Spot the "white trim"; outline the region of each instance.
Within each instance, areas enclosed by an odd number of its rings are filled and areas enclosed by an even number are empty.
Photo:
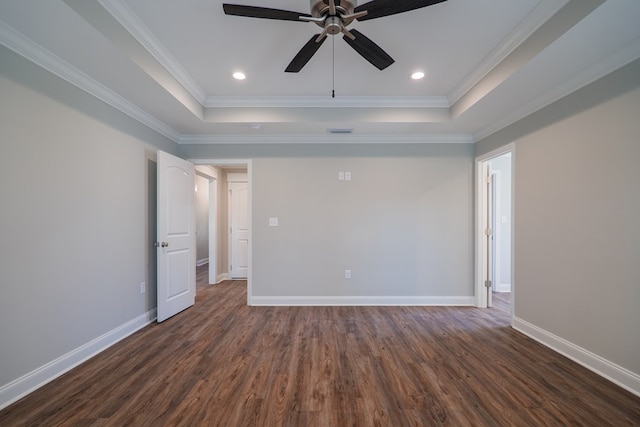
[[[216,278],[218,269],[217,261],[218,247],[217,249],[218,219],[218,191],[219,173],[217,169],[208,165],[196,165],[195,168],[197,174],[209,180],[209,194],[208,217],[209,232],[208,241],[209,254],[208,261],[209,266],[208,273],[208,283],[213,284],[217,283]]]
[[[511,315],[512,319],[514,315],[515,288],[514,284],[515,270],[515,261],[514,257],[515,247],[515,234],[514,230],[515,224],[515,162],[516,158],[515,143],[511,143],[485,154],[476,157],[474,165],[475,169],[475,283],[475,295],[476,301],[475,305],[480,308],[486,308],[488,304],[486,294],[484,283],[486,272],[485,244],[484,225],[486,221],[485,191],[483,171],[483,164],[494,158],[495,158],[511,152],[511,275],[510,279],[511,285]]]
[[[569,2],[569,0],[543,0],[530,12],[517,28],[512,31],[478,66],[474,67],[474,71],[463,80],[453,91],[448,98],[451,105],[456,103],[468,92],[474,87],[492,70],[503,61],[525,41],[530,37],[543,25]]]
[[[342,134],[306,135],[261,135],[184,135],[180,136],[178,144],[255,144],[262,143],[293,144],[316,143],[334,143],[338,144],[345,143],[415,143],[419,144],[432,143],[450,143],[471,144],[475,142],[471,134],[409,134],[387,135],[372,134],[366,135],[353,134],[347,135]]]
[[[253,196],[253,174],[252,161],[249,159],[188,159],[196,165],[206,165],[224,167],[243,166],[247,168],[248,198],[248,216],[250,225],[252,224],[253,212],[252,204]],[[253,277],[253,227],[250,226],[248,235],[249,243],[248,266],[247,289],[247,305],[251,301]],[[218,275],[218,279],[225,277],[221,280],[230,280],[228,273]],[[221,279],[216,282],[219,283]]]
[[[479,141],[505,128],[555,102],[615,71],[629,64],[640,57],[640,39],[636,39],[617,52],[589,67],[553,89],[548,91],[504,116],[498,121],[494,122],[478,131],[473,136],[474,141]]]
[[[248,178],[247,173],[243,172],[233,173],[235,172],[228,172],[226,175],[226,182],[229,183],[244,183],[248,182]]]
[[[337,98],[331,98],[323,96],[281,96],[259,97],[237,97],[209,96],[204,104],[205,108],[236,108],[240,107],[251,108],[357,108],[361,107],[368,108],[428,108],[449,109],[451,106],[447,98],[443,96],[434,96],[430,97],[422,96],[349,96]]]
[[[474,296],[308,296],[279,296],[275,297],[267,296],[252,296],[249,305],[256,306],[473,306],[475,301]]]
[[[133,11],[130,7],[121,0],[98,0],[99,4],[116,19],[120,25],[134,37],[166,70],[203,106],[207,97],[205,92],[185,69],[171,54],[166,48],[154,35],[151,31]]]
[[[501,222],[498,217],[501,212],[502,194],[501,188],[502,182],[502,171],[491,169],[494,185],[492,193],[493,197],[493,205],[491,209],[495,222],[492,226],[493,230],[493,249],[494,253],[493,260],[493,267],[492,271],[493,275],[492,279],[493,281],[492,285],[493,290],[497,292],[498,288],[498,283],[502,276],[501,272],[502,264],[502,256],[501,252],[502,246],[500,240],[502,229]]]
[[[495,285],[496,287],[496,292],[501,293],[507,292],[511,292],[511,284],[509,283],[500,283]]]
[[[7,384],[0,387],[0,410],[6,407],[53,380],[113,345],[153,322],[156,318],[156,310],[153,309],[85,344]]]
[[[218,275],[216,279],[216,284],[220,283],[227,280],[230,280],[230,277],[228,273],[222,273]]]
[[[0,20],[0,43],[11,50],[44,69],[111,106],[153,130],[175,142],[179,141],[180,135],[166,124],[154,117],[70,64],[51,53]]]
[[[209,259],[208,257],[196,261],[196,266],[199,267],[201,266],[209,263]]]
[[[630,371],[606,359],[564,339],[515,316],[513,319],[513,328],[542,344],[561,354],[612,382],[634,394],[640,397],[640,375]]]
[[[208,165],[214,167],[227,167],[229,168],[237,166],[241,168],[242,167],[247,167],[248,172],[250,163],[251,165],[251,160],[245,159],[191,159],[187,159],[195,165]]]

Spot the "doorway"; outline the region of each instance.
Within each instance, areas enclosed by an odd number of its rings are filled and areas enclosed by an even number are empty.
[[[513,319],[513,305],[515,290],[513,279],[513,223],[514,213],[513,209],[515,144],[510,144],[502,148],[476,158],[476,287],[476,306],[483,308],[492,307],[496,295],[503,303],[508,297],[511,307],[511,315]]]
[[[251,206],[252,192],[252,177],[251,160],[245,159],[190,159],[196,166],[196,170],[208,169],[210,174],[209,213],[209,284],[215,284],[232,278],[231,269],[231,240],[229,234],[229,202],[228,191],[230,183],[226,182],[229,175],[238,174],[243,174],[246,187],[246,205],[244,218],[245,234],[244,244],[245,248],[243,265],[247,283],[247,304],[251,306],[252,284],[252,210]],[[239,179],[237,175],[231,181]]]
[[[219,217],[218,212],[218,187],[220,179],[219,172],[216,168],[200,165],[195,166],[196,172],[196,202],[197,254],[198,252],[196,267],[208,264],[208,284],[215,284],[219,282],[219,273],[218,271],[220,263],[219,259],[218,240]]]

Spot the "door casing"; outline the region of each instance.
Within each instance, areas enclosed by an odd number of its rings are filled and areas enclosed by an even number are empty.
[[[511,311],[511,319],[514,315],[516,286],[514,278],[514,247],[515,235],[514,231],[515,205],[515,163],[516,157],[515,142],[475,158],[475,164],[475,258],[475,286],[476,306],[482,308],[487,308],[488,303],[485,285],[485,281],[487,274],[487,240],[488,236],[485,235],[485,229],[487,221],[487,208],[485,204],[487,199],[487,194],[486,183],[484,177],[488,163],[492,159],[508,153],[511,153],[511,231]]]
[[[252,262],[253,258],[252,241],[253,241],[252,236],[253,223],[252,214],[252,174],[252,161],[249,159],[190,159],[188,160],[196,165],[208,165],[223,168],[244,168],[247,170],[248,200],[247,204],[248,214],[248,220],[250,225],[249,230],[249,242],[248,265],[247,288],[247,304],[252,306],[252,279],[253,273]]]

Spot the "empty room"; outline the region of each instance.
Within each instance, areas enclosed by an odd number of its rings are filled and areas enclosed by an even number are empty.
[[[640,425],[640,119],[640,3],[636,0],[297,0],[218,2],[207,0],[1,0],[0,5],[0,290],[0,426],[195,426],[425,426]]]

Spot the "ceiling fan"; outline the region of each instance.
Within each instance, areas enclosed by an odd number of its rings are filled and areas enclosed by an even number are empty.
[[[447,0],[373,0],[357,7],[357,0],[310,0],[311,14],[262,7],[231,4],[223,4],[224,14],[247,17],[302,22],[312,22],[323,28],[322,32],[313,36],[296,55],[286,69],[285,72],[298,73],[314,55],[329,35],[343,34],[343,39],[358,53],[381,71],[394,63],[393,59],[380,47],[357,30],[347,28],[354,20],[363,21],[406,12],[440,3]]]

